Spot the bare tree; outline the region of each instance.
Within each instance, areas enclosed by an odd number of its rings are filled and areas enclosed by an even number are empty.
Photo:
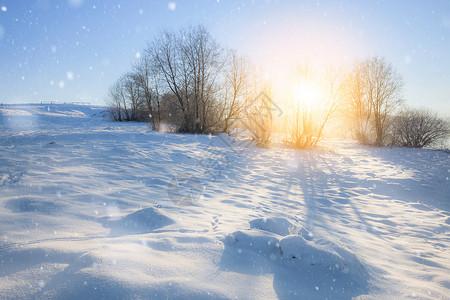
[[[346,81],[346,91],[347,105],[342,110],[345,117],[350,120],[351,130],[354,134],[356,139],[364,145],[369,144],[372,135],[370,122],[372,117],[372,112],[371,103],[368,101],[366,93],[366,83],[363,74],[363,66],[360,64],[355,64],[353,69],[349,74]]]
[[[119,83],[118,81],[112,86],[111,86],[108,92],[108,105],[110,113],[111,119],[115,121],[123,121],[122,114],[122,104],[121,106],[122,101],[119,89],[121,88]]]
[[[179,47],[178,46],[178,40],[176,34],[171,32],[165,32],[157,37],[153,41],[146,50],[146,54],[150,56],[155,67],[155,68],[159,70],[163,79],[164,85],[162,88],[165,94],[169,92],[175,96],[176,101],[174,101],[174,106],[182,112],[183,120],[178,126],[180,131],[189,132],[190,127],[189,104],[190,93],[189,91],[190,79],[189,75],[190,73],[187,67],[187,63],[183,57]]]
[[[218,105],[216,95],[220,88],[217,84],[217,80],[224,66],[225,62],[223,58],[220,54],[222,49],[202,25],[197,27],[191,27],[185,30],[181,31],[180,41],[182,52],[188,62],[191,73],[192,104],[193,108],[192,124],[194,132],[209,132],[213,131],[218,122]]]
[[[111,117],[114,119],[117,118],[118,121],[131,121],[129,109],[128,99],[126,95],[125,86],[126,76],[121,76],[113,85],[110,89],[108,94],[110,111],[114,113]],[[117,116],[115,115],[117,112]]]
[[[250,131],[252,138],[258,146],[267,146],[270,142],[273,126],[273,115],[272,88],[270,82],[263,82],[260,75],[259,80],[255,80],[253,89],[249,90],[247,95],[252,99],[246,103],[245,110],[245,116],[242,121],[245,127]]]
[[[143,116],[140,115],[143,109],[143,99],[140,88],[139,83],[139,75],[135,73],[128,73],[123,76],[122,81],[123,90],[125,95],[124,97],[128,100],[130,111],[129,117],[131,121],[136,121],[143,120]]]
[[[141,95],[149,113],[149,117],[152,125],[152,130],[158,130],[161,123],[161,113],[162,113],[160,89],[161,81],[161,73],[159,67],[152,61],[153,57],[149,54],[153,51],[149,50],[134,64],[134,69],[135,79],[141,91]]]
[[[289,139],[289,143],[293,145],[296,148],[301,149],[306,148],[312,146],[315,142],[314,132],[318,129],[312,111],[308,109],[303,105],[298,104],[296,108],[293,115],[293,119],[291,120],[289,128],[290,132]]]
[[[392,123],[390,116],[394,114],[396,110],[403,101],[401,97],[401,92],[403,85],[402,79],[388,62],[384,58],[374,57],[355,65],[354,69],[350,78],[351,82],[350,104],[357,123],[357,137],[359,133],[362,142],[366,142],[367,134],[368,130],[373,130],[375,140],[370,142],[377,146],[381,146],[385,144],[388,131]],[[367,121],[369,121],[370,129],[366,128]]]
[[[429,146],[438,146],[439,142],[443,144],[447,142],[450,134],[449,122],[444,119],[439,117],[437,114],[425,109],[414,109],[410,108],[403,111],[395,117],[392,133],[392,144],[401,146],[421,148]]]
[[[237,120],[243,117],[243,112],[245,107],[254,97],[254,91],[251,91],[250,84],[249,84],[251,73],[251,69],[249,63],[245,58],[239,57],[235,51],[230,51],[229,58],[226,71],[222,110],[220,116],[223,121],[222,132],[228,132],[230,128],[234,123]]]
[[[318,130],[315,140],[312,146],[316,147],[318,142],[322,139],[324,129],[328,122],[333,118],[338,107],[341,105],[345,98],[345,84],[344,80],[342,76],[342,71],[335,68],[329,67],[325,75],[322,85],[322,89],[324,93]]]

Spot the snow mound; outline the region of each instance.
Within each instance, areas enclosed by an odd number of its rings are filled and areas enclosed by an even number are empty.
[[[304,229],[298,234],[290,234],[290,231],[293,227],[292,223],[284,218],[279,217],[255,219],[249,222],[251,229],[237,231],[229,235],[225,239],[225,245],[234,247],[240,251],[253,251],[273,261],[279,261],[283,263],[299,269],[310,268],[317,268],[321,269],[325,272],[338,272],[344,274],[351,273],[355,275],[367,274],[367,270],[363,263],[361,263],[357,256],[349,251],[343,246],[334,244],[334,243],[325,239],[312,239],[313,235]]]
[[[272,218],[270,222],[259,219],[251,221],[252,229],[237,231],[227,236],[224,241],[225,247],[220,264],[220,269],[230,272],[253,275],[273,274],[273,286],[279,299],[347,299],[368,293],[370,276],[368,270],[355,255],[343,247],[323,239],[317,239],[313,242],[306,239],[300,235],[292,234],[282,237],[277,233],[271,231],[277,231],[277,225],[283,224],[289,226],[288,221],[282,218]]]
[[[299,235],[291,235],[283,238],[279,241],[279,243],[283,259],[299,261],[302,264],[313,266],[322,266],[329,270],[340,271],[345,274],[349,273],[351,271],[358,273],[366,270],[364,266],[354,254],[343,248],[325,240],[319,240],[315,242],[308,241]]]
[[[249,222],[250,224],[250,228],[258,229],[274,233],[283,236],[289,235],[290,231],[290,229],[294,227],[291,222],[290,223],[287,219],[280,217],[273,217],[271,218],[262,218],[253,220]]]
[[[268,256],[274,259],[274,255],[280,255],[279,240],[276,236],[271,234],[267,232],[263,232],[256,230],[244,230],[240,231],[237,231],[229,235],[225,238],[225,244],[236,247],[241,250],[243,249],[250,250],[254,251],[264,256]]]
[[[125,216],[118,220],[109,220],[105,222],[104,226],[110,228],[111,228],[110,236],[116,237],[118,236],[138,234],[143,234],[151,232],[154,230],[175,223],[172,219],[159,212],[157,209],[151,207],[145,209],[139,210],[135,212]]]

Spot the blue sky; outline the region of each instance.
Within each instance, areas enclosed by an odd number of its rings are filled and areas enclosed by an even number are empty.
[[[450,115],[450,1],[227,1],[97,1],[81,0],[59,1],[10,1],[0,0],[0,102],[11,103],[49,101],[84,101],[99,104],[104,104],[109,86],[121,75],[130,69],[130,65],[152,37],[163,29],[175,29],[190,25],[204,24],[223,46],[234,48],[270,73],[272,77],[284,76],[299,63],[310,62],[314,65],[333,63],[348,65],[359,59],[374,55],[385,56],[403,77],[405,82],[404,97],[412,106],[427,106]]]

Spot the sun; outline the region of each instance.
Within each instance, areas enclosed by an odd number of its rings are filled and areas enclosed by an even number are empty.
[[[303,82],[292,85],[292,97],[295,104],[299,104],[303,106],[304,105],[311,108],[317,106],[321,100],[322,96],[321,90],[319,86],[313,83],[309,82]]]

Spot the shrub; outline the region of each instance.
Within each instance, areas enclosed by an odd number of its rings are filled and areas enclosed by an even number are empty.
[[[400,146],[420,148],[427,147],[436,146],[441,143],[445,143],[449,137],[450,131],[448,121],[438,116],[437,114],[425,109],[410,109],[403,110],[394,120],[392,134],[392,144]]]

